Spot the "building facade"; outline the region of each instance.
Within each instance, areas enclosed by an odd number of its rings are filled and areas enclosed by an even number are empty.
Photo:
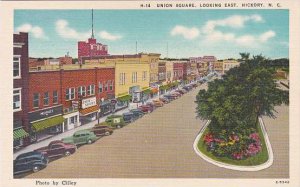
[[[213,70],[218,73],[223,74],[223,61],[222,60],[218,60],[218,61],[213,62]]]
[[[105,112],[105,109],[101,110],[103,106],[110,98],[114,98],[114,89],[115,79],[114,68],[95,68],[93,69],[86,69],[66,70],[62,69],[53,71],[38,71],[29,73],[29,113],[28,111],[30,125],[32,133],[32,141],[39,141],[49,137],[77,127],[87,122],[94,120],[100,115]]]
[[[237,60],[231,59],[233,60],[223,60],[223,74],[224,74],[232,68],[236,67],[240,65],[240,61],[239,63]]]
[[[28,33],[23,33],[13,34],[13,94],[13,145],[14,149],[18,149],[29,144],[30,142],[29,135],[30,131],[28,118],[27,114],[28,110],[28,103],[27,101],[29,89],[28,78],[29,67],[28,48]]]
[[[81,62],[83,57],[91,58],[97,56],[104,56],[108,55],[108,46],[97,42],[95,38],[89,38],[87,42],[83,41],[79,41],[78,44],[78,61]]]

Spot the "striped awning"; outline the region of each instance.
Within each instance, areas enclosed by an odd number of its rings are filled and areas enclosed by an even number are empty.
[[[99,107],[100,106],[96,105],[94,106],[80,110],[79,113],[80,111],[80,115],[84,116],[88,115],[92,113],[98,112],[99,108]]]
[[[45,129],[48,128],[58,125],[64,122],[64,120],[63,116],[60,115],[60,116],[53,117],[51,118],[36,122],[32,123],[32,125],[33,131],[37,132]]]
[[[23,128],[19,128],[19,129],[13,131],[13,139],[15,140],[22,139],[29,136],[29,135]]]

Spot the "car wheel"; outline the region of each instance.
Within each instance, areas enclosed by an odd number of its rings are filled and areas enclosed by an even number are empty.
[[[109,136],[110,134],[109,130],[108,132],[107,130],[105,133],[106,136]]]
[[[33,169],[32,169],[34,173],[38,172],[40,169],[40,167],[36,165],[37,166],[33,166]]]
[[[71,152],[70,151],[66,151],[65,154],[65,156],[67,156],[71,155]]]
[[[117,128],[120,129],[121,127],[121,125],[117,125]]]
[[[91,142],[93,141],[89,139],[87,142],[89,144],[93,143]]]

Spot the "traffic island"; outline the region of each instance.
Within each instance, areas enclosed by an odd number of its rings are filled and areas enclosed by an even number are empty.
[[[257,171],[265,169],[269,167],[273,164],[273,152],[263,121],[261,118],[258,119],[259,124],[257,129],[258,133],[251,133],[249,138],[246,140],[248,141],[247,148],[240,152],[232,151],[230,155],[223,150],[238,149],[233,145],[241,145],[236,142],[242,141],[240,137],[236,135],[229,138],[229,141],[225,142],[210,135],[209,130],[211,121],[209,119],[203,127],[194,142],[194,149],[197,154],[203,159],[208,162],[217,166],[222,167],[228,169],[242,171]],[[219,154],[218,156],[215,154]]]

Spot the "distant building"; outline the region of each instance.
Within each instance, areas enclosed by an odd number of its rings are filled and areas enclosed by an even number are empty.
[[[100,43],[97,43],[96,39],[92,38],[89,38],[87,42],[83,41],[79,41],[78,44],[78,61],[81,62],[82,62],[82,58],[85,57],[91,58],[97,56],[104,56],[108,55],[108,46]]]
[[[223,74],[224,74],[232,68],[236,67],[240,65],[240,64],[241,63],[236,60],[223,60]]]
[[[72,64],[72,59],[73,61],[72,57],[71,57],[67,55],[63,56],[65,57],[59,57],[59,64],[61,65],[65,65]]]

